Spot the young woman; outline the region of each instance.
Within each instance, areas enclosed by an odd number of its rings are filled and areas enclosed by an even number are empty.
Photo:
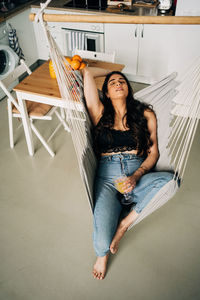
[[[84,93],[88,110],[92,121],[94,125],[94,145],[98,158],[98,167],[95,181],[94,227],[93,237],[94,247],[97,257],[93,270],[93,274],[94,278],[101,279],[105,277],[109,251],[113,254],[117,252],[120,241],[130,225],[134,222],[143,209],[154,196],[166,183],[172,179],[173,174],[166,172],[153,172],[152,169],[155,165],[159,157],[157,138],[157,126],[156,117],[151,107],[138,101],[133,98],[133,91],[126,77],[121,72],[111,72],[101,69],[90,69],[86,67],[83,71],[84,85]],[[100,101],[94,78],[93,77],[107,75],[102,90],[104,98]],[[128,196],[128,207],[126,201],[125,196],[116,189],[115,182],[119,182],[124,175],[126,175],[125,181],[122,184],[123,190]],[[121,214],[124,206],[129,209],[126,217],[122,218]]]

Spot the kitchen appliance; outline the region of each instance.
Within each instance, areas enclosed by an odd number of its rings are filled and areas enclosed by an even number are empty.
[[[107,5],[107,0],[72,0],[63,5],[69,7],[79,8],[94,9],[99,9],[103,10],[106,9]]]
[[[62,28],[63,33],[64,37],[64,55],[68,56],[72,56],[73,51],[76,49],[91,51],[98,52],[104,52],[105,47],[104,36],[104,24],[98,23],[68,23],[66,28]]]
[[[133,2],[132,7],[135,11],[135,15],[153,16],[156,16],[158,11],[157,12],[158,1],[156,0],[143,0],[141,1],[137,0]]]
[[[159,3],[158,8],[161,13],[164,14],[171,8],[172,4],[172,0],[159,0]]]
[[[5,23],[1,23],[0,26],[0,80],[3,80],[10,72],[14,70],[18,63],[19,59],[19,58],[15,52],[9,47],[8,32],[8,31],[7,27]],[[0,101],[5,95],[5,94],[0,88]],[[18,82],[15,83],[15,84],[16,85]],[[9,88],[13,88],[13,86]]]

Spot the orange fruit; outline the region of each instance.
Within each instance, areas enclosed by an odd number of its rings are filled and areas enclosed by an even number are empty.
[[[84,69],[86,67],[86,63],[82,62],[81,63],[81,64],[79,68],[79,70]]]
[[[49,70],[51,78],[55,78],[54,79],[56,78],[55,70],[54,72],[53,63],[51,59],[49,62]]]
[[[71,70],[71,63],[69,64],[65,62],[64,63],[67,70]]]
[[[72,59],[69,57],[65,57],[68,63],[71,63]]]
[[[78,55],[74,55],[72,58],[72,60],[77,60],[81,62],[82,62],[82,58]]]
[[[78,60],[75,59],[71,61],[71,65],[73,69],[78,70],[81,64],[82,63]]]
[[[70,67],[71,63],[71,60],[72,62],[71,58],[67,57],[65,57],[67,61],[68,62],[65,61],[64,63],[67,70],[71,70],[71,65]]]

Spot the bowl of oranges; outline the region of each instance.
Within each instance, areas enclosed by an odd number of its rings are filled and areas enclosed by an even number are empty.
[[[86,67],[86,64],[79,55],[75,55],[71,58],[69,57],[65,57],[67,62],[70,64],[66,64],[66,68],[69,69],[71,68],[67,67],[70,65],[72,69],[75,70],[81,70]],[[56,75],[54,69],[52,60],[50,60],[49,63],[49,70],[51,78],[56,78]]]

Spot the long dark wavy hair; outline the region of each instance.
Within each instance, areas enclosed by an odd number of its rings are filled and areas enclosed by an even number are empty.
[[[101,97],[101,101],[104,106],[103,115],[98,123],[95,127],[94,142],[94,146],[98,145],[97,144],[98,138],[103,132],[103,128],[107,127],[108,128],[113,129],[114,125],[115,117],[115,111],[111,101],[107,96],[108,88],[108,82],[110,78],[113,74],[118,74],[122,76],[125,80],[128,86],[128,95],[126,99],[126,103],[127,111],[123,118],[123,125],[131,130],[133,135],[135,138],[137,143],[137,147],[138,155],[147,156],[149,147],[152,145],[152,141],[150,139],[150,134],[148,130],[146,117],[145,119],[144,114],[144,110],[154,111],[150,105],[146,104],[134,99],[133,95],[133,91],[131,86],[128,80],[125,75],[118,71],[114,71],[109,73],[106,77],[102,88],[102,92],[103,96]]]

